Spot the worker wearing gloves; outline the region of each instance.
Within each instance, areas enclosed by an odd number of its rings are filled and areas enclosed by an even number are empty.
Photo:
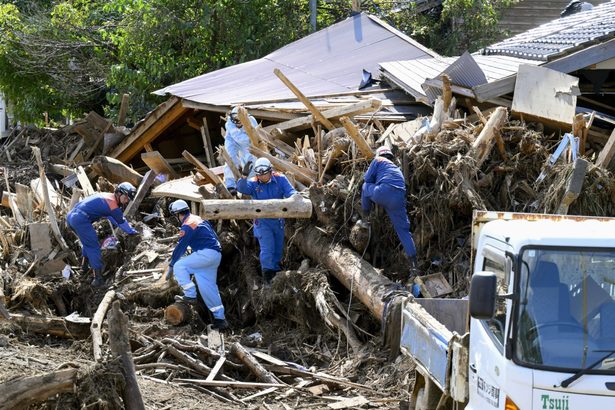
[[[238,169],[242,169],[249,162],[254,163],[256,158],[248,151],[251,145],[251,141],[238,116],[239,106],[235,106],[232,110],[226,121],[225,126],[226,133],[224,146],[230,158]],[[235,178],[228,164],[224,166],[224,178],[226,187],[233,196],[237,196],[237,188]],[[250,123],[256,128],[257,123],[253,116],[249,116]]]
[[[114,193],[97,193],[86,198],[75,205],[69,212],[67,216],[68,225],[75,231],[82,245],[83,267],[87,271],[87,265],[91,266],[94,272],[94,278],[90,285],[94,287],[104,286],[104,279],[102,275],[103,265],[101,249],[96,232],[92,224],[105,216],[114,226],[118,226],[129,235],[135,235],[139,233],[124,219],[123,210],[136,194],[136,188],[128,182],[122,182],[116,188]]]
[[[228,327],[225,317],[224,307],[219,292],[217,284],[217,271],[221,261],[221,247],[216,233],[208,221],[205,221],[199,217],[191,214],[187,203],[182,200],[176,200],[170,204],[169,209],[171,215],[176,216],[180,225],[180,239],[172,254],[167,277],[174,274],[177,281],[183,290],[184,296],[179,296],[175,299],[189,303],[195,303],[197,295],[195,285],[190,276],[194,275],[199,291],[206,305],[214,317],[213,328],[222,330]],[[192,248],[192,253],[182,258],[188,247]]]
[[[406,210],[406,192],[404,178],[400,169],[394,162],[394,156],[388,147],[384,146],[377,149],[377,155],[372,161],[364,177],[361,200],[362,208],[365,217],[369,216],[373,203],[382,206],[386,211],[410,261],[411,275],[415,271],[417,266],[415,245],[410,230],[410,224]]]
[[[284,175],[273,171],[271,163],[267,158],[257,158],[252,171],[252,165],[249,161],[242,171],[243,178],[237,182],[237,190],[243,194],[249,195],[255,200],[278,199],[287,198],[298,193]],[[285,220],[281,218],[263,218],[254,220],[254,234],[259,243],[261,269],[265,282],[269,284],[277,272],[281,270],[280,263],[283,255],[284,239],[284,226]],[[253,171],[255,176],[248,179],[249,174]]]

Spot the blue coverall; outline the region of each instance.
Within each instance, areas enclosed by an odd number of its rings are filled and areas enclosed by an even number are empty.
[[[194,275],[201,295],[206,305],[211,312],[215,319],[225,319],[224,307],[219,292],[217,284],[217,270],[221,261],[221,247],[217,236],[210,223],[195,215],[188,214],[183,218],[180,234],[180,239],[172,254],[170,265],[179,284],[183,289],[185,298],[196,298],[196,288],[190,277],[190,273]],[[192,248],[192,253],[182,258],[188,247]]]
[[[232,121],[229,116],[225,124],[226,133],[224,146],[231,159],[240,172],[245,164],[249,161],[255,162],[256,158],[249,152],[249,147],[251,146],[251,142],[247,133],[243,127],[239,128]],[[224,168],[224,178],[227,189],[236,188],[236,181],[231,171],[231,170],[227,163]],[[250,116],[249,117],[251,124],[255,127],[257,126],[257,122],[254,117]],[[249,175],[252,176],[253,172]]]
[[[361,200],[363,212],[367,215],[370,213],[373,203],[380,205],[385,209],[402,244],[407,255],[411,258],[416,258],[416,248],[410,230],[410,224],[406,210],[406,193],[404,179],[402,172],[393,162],[386,158],[378,155],[371,163],[364,177]]]
[[[99,193],[90,196],[79,202],[69,212],[67,216],[68,225],[75,231],[82,245],[82,256],[86,257],[91,267],[95,270],[102,270],[103,266],[101,250],[96,231],[91,224],[104,217],[110,220],[114,226],[118,226],[125,232],[129,234],[137,234],[137,232],[124,218],[122,210],[118,204],[114,193]]]
[[[281,269],[280,264],[283,255],[284,239],[284,226],[285,220],[282,218],[263,218],[254,220],[254,233],[259,242],[260,250],[260,261],[262,270],[277,272]],[[273,172],[270,181],[266,183],[259,182],[256,177],[240,179],[237,184],[237,190],[243,194],[250,195],[253,199],[262,200],[287,198],[297,193],[283,174]]]

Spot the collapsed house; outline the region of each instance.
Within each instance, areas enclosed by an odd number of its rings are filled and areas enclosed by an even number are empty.
[[[78,407],[98,402],[102,406],[123,407],[142,397],[150,406],[194,406],[213,398],[225,408],[259,403],[286,409],[307,402],[320,407],[344,408],[371,405],[389,406],[407,397],[409,363],[382,364],[388,359],[379,344],[396,337],[378,332],[396,327],[389,308],[407,295],[407,262],[384,212],[376,211],[372,232],[356,230],[362,178],[377,145],[386,144],[393,149],[407,182],[408,209],[423,275],[412,279],[427,297],[467,294],[471,254],[470,233],[472,209],[615,216],[615,182],[609,169],[615,150],[615,132],[598,139],[608,127],[608,114],[598,128],[599,114],[582,116],[576,121],[575,81],[560,73],[557,92],[541,96],[540,105],[562,103],[564,116],[534,116],[514,108],[537,103],[521,87],[522,68],[539,66],[505,58],[506,68],[489,72],[479,56],[466,55],[439,66],[444,60],[371,17],[361,14],[259,60],[211,73],[164,89],[173,96],[130,130],[92,113],[72,129],[48,130],[20,129],[0,151],[6,157],[0,235],[0,279],[1,341],[13,357],[2,357],[14,370],[18,365],[23,342],[37,333],[68,340],[88,357],[59,368],[47,358],[36,370],[47,375],[16,379],[0,384],[0,392],[11,392],[9,406],[27,402],[26,392],[41,384],[47,389],[39,397],[59,407]],[[261,284],[250,220],[258,203],[236,210],[243,201],[229,198],[220,177],[222,161],[216,160],[216,147],[222,143],[219,116],[239,102],[262,123],[257,128],[244,121],[256,154],[266,156],[309,196],[309,211],[287,225],[286,268],[267,290]],[[206,329],[207,316],[202,305],[194,311],[172,303],[180,288],[162,275],[176,239],[176,229],[165,217],[167,198],[189,199],[194,211],[215,222],[222,246],[223,262],[219,271],[219,285],[235,335],[221,336]],[[104,249],[108,290],[94,291],[75,265],[80,246],[65,222],[66,211],[84,195],[108,190],[125,179],[140,187],[136,198],[126,211],[143,236],[139,243],[121,238],[119,247]],[[421,68],[421,76],[394,74],[386,56],[363,53],[364,41],[383,52],[382,43],[407,48],[407,56],[397,50],[394,56],[417,66],[438,62],[431,71]],[[366,68],[373,76],[379,66],[394,88],[383,81],[363,89],[356,73]],[[482,100],[474,92],[490,82],[515,85],[508,92]],[[550,156],[567,131],[586,151],[569,143],[558,159]],[[328,52],[301,55],[315,37]],[[610,40],[601,38],[603,64],[610,64]],[[113,234],[108,224],[97,225],[100,239]],[[292,55],[306,65],[287,72]],[[181,402],[177,390],[195,399]],[[130,316],[129,330],[119,306]],[[265,84],[252,94],[251,84]],[[329,72],[341,73],[334,82]]]

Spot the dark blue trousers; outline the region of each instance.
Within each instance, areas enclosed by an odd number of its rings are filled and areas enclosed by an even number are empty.
[[[82,245],[82,256],[86,256],[90,265],[94,270],[102,270],[103,267],[102,254],[97,234],[86,214],[80,211],[73,210],[68,213],[67,218],[68,225],[75,231]]]
[[[362,209],[368,215],[374,203],[383,207],[387,213],[407,255],[412,258],[416,257],[416,250],[413,238],[410,232],[410,224],[406,210],[406,199],[405,191],[385,184],[378,185],[371,183],[364,183],[362,190]]]
[[[284,239],[284,220],[280,219],[269,219],[265,220],[261,219],[256,221],[254,228],[254,232],[255,236],[258,240],[260,248],[260,261],[262,270],[280,271],[280,263],[283,255]]]

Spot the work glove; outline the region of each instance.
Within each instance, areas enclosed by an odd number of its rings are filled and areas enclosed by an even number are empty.
[[[229,193],[234,197],[237,197],[238,196],[238,192],[236,188],[228,188]]]
[[[252,165],[253,163],[252,161],[248,161],[244,166],[241,173],[244,177],[248,177],[249,176],[252,169]]]

